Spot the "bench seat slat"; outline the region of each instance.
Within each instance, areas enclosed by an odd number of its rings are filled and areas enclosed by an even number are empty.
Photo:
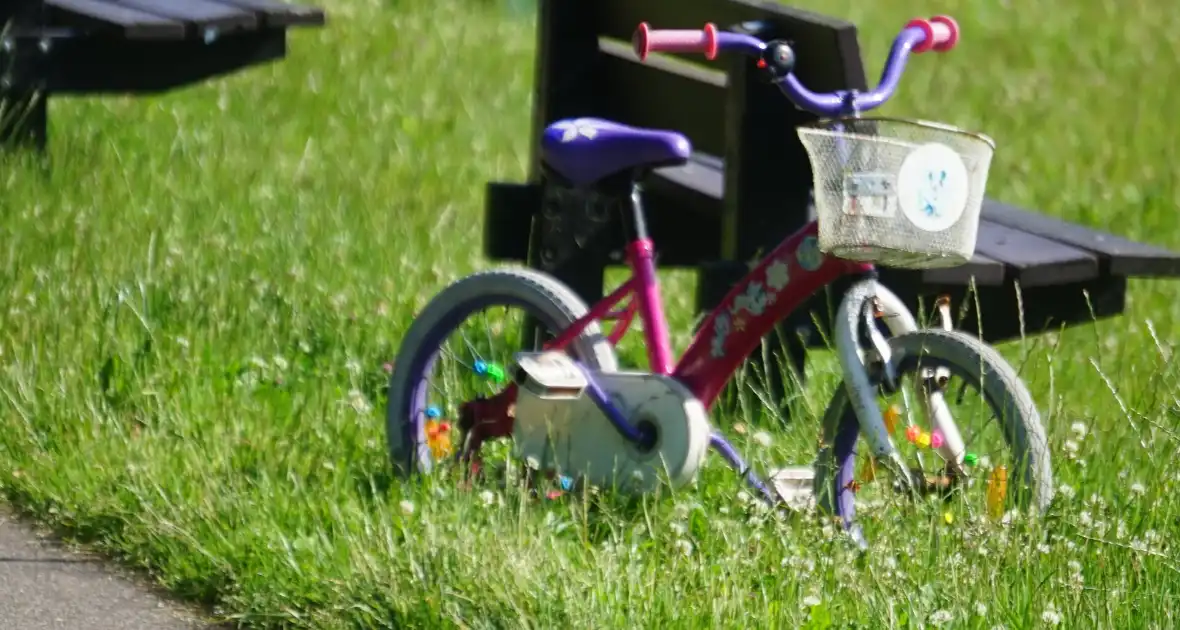
[[[282,27],[304,25],[322,25],[326,22],[324,13],[320,8],[271,0],[212,0],[218,3],[254,12],[260,16],[264,24],[269,27]]]
[[[258,28],[258,18],[251,12],[206,0],[117,0],[121,5],[175,20],[182,20],[200,29],[214,28],[222,31],[251,30]]]
[[[1055,241],[1091,251],[1110,260],[1110,274],[1125,276],[1180,276],[1180,254],[1155,246],[1137,242],[1091,229],[1082,225],[1070,223],[1051,216],[1033,213],[1013,206],[985,199],[982,211],[984,218],[994,223],[1036,234]]]
[[[969,286],[973,278],[977,285],[986,286],[997,286],[1003,284],[1005,277],[1005,265],[1001,262],[980,253],[976,252],[970,261],[959,267],[936,269],[920,270],[920,276],[921,282],[934,285],[960,285]]]
[[[1099,269],[1097,256],[1089,252],[1017,229],[993,223],[987,220],[981,220],[976,249],[980,254],[1004,263],[1013,270],[1015,278],[1024,286],[1043,286],[1082,281],[1098,277]]]
[[[87,25],[113,27],[120,29],[125,37],[133,39],[182,39],[185,35],[185,27],[183,23],[130,7],[104,0],[47,0],[47,6],[62,11],[72,18],[79,20]]]

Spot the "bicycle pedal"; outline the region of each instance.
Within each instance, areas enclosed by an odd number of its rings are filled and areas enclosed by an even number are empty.
[[[771,471],[768,476],[768,480],[783,502],[791,509],[802,510],[815,505],[814,488],[815,472],[813,468],[805,466],[795,466],[793,467],[786,467]]]

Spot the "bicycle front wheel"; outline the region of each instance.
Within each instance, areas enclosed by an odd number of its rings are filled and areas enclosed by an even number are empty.
[[[957,512],[969,516],[999,518],[1013,508],[1026,508],[1035,513],[1043,512],[1052,498],[1052,471],[1046,436],[1035,403],[1022,380],[1008,362],[991,346],[959,330],[924,329],[889,338],[893,367],[897,376],[894,388],[878,387],[879,397],[886,400],[885,422],[905,460],[917,462],[909,471],[922,495],[940,495],[947,501],[939,505],[940,516],[949,520]],[[884,484],[875,484],[877,468],[872,458],[856,456],[860,426],[844,385],[839,386],[824,415],[822,437],[816,466],[815,487],[818,508],[838,516],[846,528],[853,528],[858,504],[888,504],[894,495],[892,487],[875,494]],[[966,413],[951,411],[966,442],[965,465],[957,469],[934,452],[940,441],[937,431],[926,428],[916,418],[917,398],[929,391],[935,372],[943,376],[936,385],[943,396],[968,403]],[[906,386],[915,386],[916,392],[907,396]],[[965,392],[969,387],[977,393],[968,399]],[[979,499],[970,498],[972,490]]]

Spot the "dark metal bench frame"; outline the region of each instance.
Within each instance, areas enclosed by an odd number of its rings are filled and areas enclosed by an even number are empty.
[[[601,191],[564,190],[543,178],[538,157],[540,134],[547,124],[566,117],[598,116],[640,126],[680,130],[692,140],[697,154],[688,166],[658,170],[646,187],[645,203],[660,266],[698,268],[697,309],[712,308],[753,260],[810,219],[811,168],[793,129],[815,117],[790,107],[778,90],[761,80],[751,60],[733,56],[708,63],[699,57],[651,59],[640,65],[628,43],[637,24],[645,20],[657,28],[699,28],[708,21],[728,30],[746,30],[765,39],[782,36],[794,44],[799,79],[816,92],[867,87],[855,27],[848,22],[760,0],[539,0],[531,171],[528,184],[489,182],[486,196],[484,250],[492,260],[521,261],[559,277],[590,304],[602,296],[604,268],[621,260],[617,228],[602,220],[602,209],[624,201],[603,196]],[[994,342],[1123,313],[1128,276],[1174,277],[1180,275],[1179,254],[989,200],[985,201],[977,254],[971,262],[958,268],[922,271],[881,268],[881,278],[913,308],[943,293],[970,307],[960,325]],[[812,317],[805,314],[784,326],[807,346],[821,342]],[[810,306],[821,319],[830,318],[831,293],[815,297]],[[802,347],[790,349],[800,369]],[[911,16],[898,15],[898,27]],[[983,317],[972,307],[977,298]]]
[[[120,93],[145,94],[165,91],[283,57],[286,53],[286,35],[288,27],[324,25],[322,10],[273,0],[1,0],[0,11],[0,145],[31,145],[44,149],[48,133],[48,100],[50,95]]]

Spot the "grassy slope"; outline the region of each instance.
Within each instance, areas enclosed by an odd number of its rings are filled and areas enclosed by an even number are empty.
[[[1167,628],[1176,624],[1177,559],[1159,538],[1177,531],[1175,440],[1177,375],[1170,361],[1179,292],[1170,282],[1134,282],[1126,316],[1004,348],[1023,368],[1047,414],[1060,480],[1078,493],[1057,511],[1049,532],[902,522],[862,565],[815,525],[748,521],[731,478],[713,469],[693,492],[589,516],[576,507],[526,507],[515,493],[499,494],[491,506],[442,485],[408,489],[387,480],[379,388],[411,313],[449,280],[485,265],[478,251],[482,186],[487,179],[520,179],[525,171],[533,37],[529,19],[474,0],[332,1],[329,29],[294,35],[290,59],[279,64],[153,99],[91,99],[53,103],[53,172],[6,163],[0,232],[0,485],[11,501],[74,536],[151,571],[166,587],[252,625],[345,627],[449,624],[564,627],[791,627],[829,615],[837,626],[915,626],[942,610],[965,627],[1030,627],[1059,614],[1070,627]],[[1179,247],[1172,84],[1150,82],[1178,72],[1180,15],[1165,1],[1003,3],[818,3],[805,4],[860,23],[870,71],[876,72],[896,26],[909,16],[953,9],[965,30],[964,45],[953,56],[914,60],[902,95],[885,112],[939,119],[988,132],[999,141],[989,194],[1150,242]],[[802,422],[765,458],[807,459],[814,427]],[[679,275],[667,285],[675,326],[686,329],[692,285]],[[823,357],[806,402],[814,408],[834,383]],[[1062,449],[1075,421],[1091,427],[1074,460]],[[695,546],[687,557],[676,541],[683,535]]]

